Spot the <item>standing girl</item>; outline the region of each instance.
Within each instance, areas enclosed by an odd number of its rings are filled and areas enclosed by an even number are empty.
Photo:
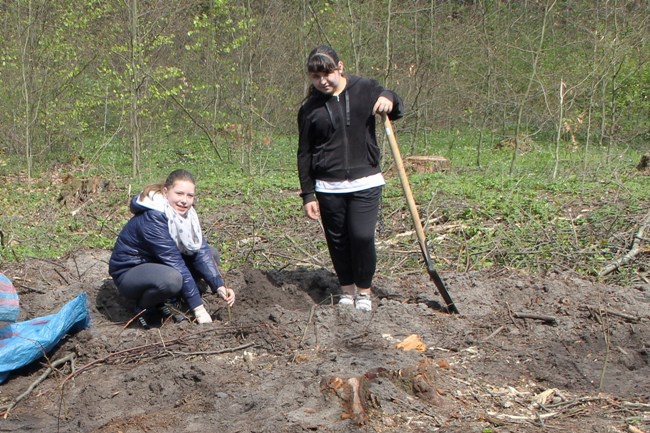
[[[311,83],[310,92],[298,112],[299,141],[297,160],[305,214],[313,220],[321,218],[331,259],[340,284],[342,293],[339,304],[356,306],[357,310],[370,311],[372,307],[370,296],[372,281],[376,268],[375,234],[380,201],[384,182],[380,165],[380,152],[375,131],[375,115],[387,115],[394,120],[403,116],[402,101],[396,93],[385,89],[375,80],[344,74],[344,66],[334,49],[322,44],[311,51],[307,61],[307,72]]]

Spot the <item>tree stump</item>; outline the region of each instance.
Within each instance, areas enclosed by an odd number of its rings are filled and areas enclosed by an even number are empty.
[[[377,382],[377,379],[387,379],[400,389],[410,395],[437,405],[440,401],[435,385],[436,366],[430,358],[423,358],[414,366],[408,366],[395,370],[389,370],[381,367],[371,370],[360,376],[350,377],[331,376],[323,378],[320,383],[321,392],[328,398],[334,396],[341,400],[342,409],[341,419],[349,419],[361,426],[366,424],[369,419],[369,408],[381,408],[381,400],[385,398],[390,400],[391,396],[380,395],[380,388],[373,390],[373,382]]]
[[[446,158],[442,156],[430,155],[422,155],[418,156],[411,156],[404,158],[403,163],[405,171],[411,173],[415,172],[420,173],[424,173],[443,172],[447,170],[451,167],[450,161]],[[392,175],[397,171],[394,163],[384,171],[386,175]]]
[[[446,158],[442,156],[430,155],[420,155],[418,156],[410,156],[405,158],[404,163],[405,169],[412,172],[423,173],[444,172],[450,168],[450,161]]]
[[[64,206],[76,206],[81,203],[86,202],[91,196],[107,189],[110,183],[108,180],[104,180],[97,176],[88,176],[76,177],[71,174],[66,174],[62,180],[60,192],[57,201]]]

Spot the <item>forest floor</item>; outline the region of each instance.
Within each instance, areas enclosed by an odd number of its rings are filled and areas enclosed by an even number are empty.
[[[2,270],[14,283],[21,297],[21,320],[51,314],[80,293],[87,293],[92,321],[90,328],[68,336],[49,355],[50,363],[73,353],[75,362],[62,364],[40,384],[37,380],[48,367],[44,359],[11,374],[0,388],[0,403],[6,411],[0,431],[41,432],[204,432],[466,432],[650,432],[650,286],[623,287],[593,283],[572,274],[529,275],[504,269],[441,275],[461,314],[451,315],[442,310],[440,297],[425,271],[396,277],[377,276],[372,313],[336,305],[337,278],[327,269],[260,270],[252,268],[235,269],[225,274],[228,285],[236,290],[238,299],[231,311],[213,295],[205,294],[205,301],[216,322],[206,325],[166,322],[147,330],[130,323],[130,303],[118,296],[107,273],[109,250],[81,250],[55,261],[31,259]],[[19,401],[31,385],[37,385]]]

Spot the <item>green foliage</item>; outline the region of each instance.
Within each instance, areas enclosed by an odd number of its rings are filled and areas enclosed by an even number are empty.
[[[203,137],[159,137],[144,150],[142,178],[130,177],[130,159],[123,154],[123,142],[87,141],[81,153],[65,167],[41,165],[35,167],[37,181],[28,182],[15,168],[16,157],[4,156],[0,160],[0,178],[11,193],[0,196],[0,227],[3,237],[0,260],[13,261],[29,257],[55,258],[81,247],[110,248],[129,215],[127,198],[149,183],[162,181],[172,169],[183,167],[197,175],[198,208],[208,240],[223,252],[225,270],[242,266],[279,267],[294,265],[311,256],[325,267],[329,265],[324,239],[317,224],[308,222],[302,211],[295,165],[295,140],[277,138],[258,161],[257,175],[247,174],[237,160],[219,159]],[[473,147],[463,132],[453,132],[416,145],[421,154],[446,155],[453,140],[451,167],[447,172],[409,174],[409,178],[437,267],[441,270],[479,270],[496,266],[539,272],[570,270],[592,278],[602,267],[626,252],[630,238],[648,207],[648,180],[633,169],[640,152],[616,148],[617,158],[605,165],[607,149],[596,148],[589,158],[570,152],[563,154],[562,175],[552,180],[548,160],[553,158],[545,143],[535,143],[521,156],[517,176],[507,174],[508,149],[484,148],[484,165],[476,167]],[[388,172],[382,207],[382,230],[378,237],[380,272],[403,272],[422,268],[413,237],[401,235],[413,229],[398,178]],[[58,200],[65,188],[64,179],[67,173],[79,178],[97,178],[107,182],[104,189],[64,203]],[[637,278],[632,266],[613,276],[623,282]],[[401,251],[412,251],[403,257],[394,257]],[[386,154],[386,168],[391,158]]]
[[[404,154],[439,154],[452,161],[448,172],[411,175],[416,201],[435,233],[434,242],[441,264],[458,270],[500,265],[539,270],[557,265],[590,273],[625,250],[630,227],[647,206],[648,188],[632,168],[647,150],[650,76],[645,20],[650,10],[646,2],[621,3],[577,1],[570,6],[551,2],[424,2],[337,2],[325,0],[292,3],[279,8],[277,2],[209,1],[140,2],[138,29],[131,28],[129,3],[82,0],[72,8],[61,0],[7,3],[3,10],[3,31],[0,37],[0,175],[30,210],[14,209],[6,197],[2,202],[3,260],[15,260],[27,255],[53,256],[80,245],[108,246],[129,214],[123,204],[128,192],[165,177],[170,168],[184,166],[198,173],[202,207],[213,220],[212,239],[226,251],[232,263],[276,264],[261,251],[277,245],[285,250],[303,249],[320,261],[321,228],[303,221],[295,172],[295,114],[307,88],[303,67],[307,53],[315,44],[330,43],[339,51],[348,72],[373,77],[400,93],[406,105],[406,118],[397,125]],[[53,199],[66,173],[109,179],[112,187],[89,203],[79,202],[69,209]],[[399,183],[390,177],[385,192],[388,237],[409,230]],[[140,140],[140,175],[132,177],[131,150],[137,128]],[[309,237],[309,244],[294,244],[300,237],[273,233],[286,224]],[[561,81],[567,85],[561,120],[558,89]],[[417,255],[398,258],[392,262],[418,266]],[[533,52],[540,56],[537,71],[532,68]],[[554,5],[543,28],[546,5]],[[514,166],[513,139],[520,145]],[[32,180],[19,174],[28,165]],[[27,218],[35,228],[16,223]],[[45,208],[56,217],[43,218]]]
[[[585,275],[595,275],[604,264],[625,253],[627,245],[611,241],[612,235],[628,237],[647,209],[649,192],[646,178],[633,170],[642,153],[621,149],[616,162],[606,166],[607,150],[599,147],[586,158],[583,154],[568,151],[562,154],[562,178],[551,179],[552,154],[546,147],[536,143],[521,156],[517,175],[509,176],[506,167],[510,151],[488,147],[484,151],[482,168],[473,167],[476,150],[449,134],[446,138],[441,135],[418,148],[421,154],[449,156],[452,168],[448,172],[411,174],[410,181],[423,221],[433,221],[428,228],[432,233],[443,233],[430,240],[439,261],[457,270],[478,269],[493,266],[502,266],[537,272],[570,269]],[[392,214],[405,206],[398,179],[390,178],[385,193],[385,213]],[[448,144],[450,140],[460,143],[451,149]],[[629,272],[624,278],[631,278],[633,274]]]

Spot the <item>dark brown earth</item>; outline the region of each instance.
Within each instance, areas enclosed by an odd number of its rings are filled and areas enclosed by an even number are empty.
[[[30,260],[2,270],[19,290],[23,320],[53,313],[81,292],[87,292],[92,319],[91,328],[69,336],[48,356],[51,362],[74,353],[75,361],[61,366],[12,407],[13,403],[47,370],[44,359],[12,374],[0,390],[5,419],[0,420],[0,431],[41,432],[228,432],[549,432],[647,432],[650,428],[650,286],[623,287],[595,284],[571,274],[528,275],[503,269],[442,276],[462,314],[453,316],[440,310],[440,297],[425,271],[398,277],[377,276],[373,313],[362,313],[335,305],[337,282],[330,270],[298,268],[276,272],[245,268],[226,273],[227,284],[238,292],[238,301],[230,312],[214,295],[204,295],[215,322],[211,325],[165,323],[148,331],[126,323],[131,318],[129,303],[118,297],[106,272],[110,250],[82,250],[58,261]],[[410,351],[397,345],[414,334],[422,344]],[[527,314],[553,317],[529,318]]]

